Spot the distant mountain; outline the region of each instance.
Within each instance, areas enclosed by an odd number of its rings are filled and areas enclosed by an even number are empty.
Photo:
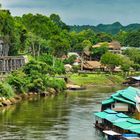
[[[127,31],[133,31],[140,30],[140,24],[129,24],[129,25],[124,27],[124,30]]]
[[[80,25],[82,26],[78,25],[73,25],[75,26],[69,26],[71,31],[74,31],[79,32],[83,30],[91,29],[92,30],[97,31],[96,26],[86,25]]]
[[[114,34],[118,33],[123,27],[119,22],[116,22],[112,24],[105,24],[107,25],[101,24],[100,24],[96,26],[97,30],[101,32],[105,32],[109,33]]]
[[[116,22],[112,24],[100,24],[96,26],[88,25],[84,25],[80,26],[78,25],[70,26],[70,30],[72,31],[81,32],[79,31],[90,29],[95,31],[96,32],[104,32],[112,34],[116,34],[117,33],[121,30],[128,31],[133,31],[140,30],[140,24],[130,24],[126,26],[124,26],[120,23],[118,22]]]

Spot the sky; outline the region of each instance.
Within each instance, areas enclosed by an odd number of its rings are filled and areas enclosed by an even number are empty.
[[[114,23],[114,22],[118,21],[122,23],[123,25],[127,25],[131,23],[140,23],[140,0],[0,0],[0,4],[1,3],[3,8],[11,9],[10,10],[13,16],[20,16],[27,13],[39,13],[44,14],[48,16],[53,13],[59,14],[61,18],[66,24],[71,25],[96,25],[101,23],[106,24]]]

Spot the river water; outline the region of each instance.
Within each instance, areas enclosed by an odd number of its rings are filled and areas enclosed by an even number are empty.
[[[99,102],[108,97],[112,93],[117,89],[111,87],[105,88],[90,88],[86,91],[70,92],[64,93],[58,96],[52,97],[47,97],[39,99],[40,98],[33,98],[27,101],[24,101],[16,105],[6,108],[0,110],[0,140],[103,140],[102,134],[93,127],[94,117],[93,112],[100,111],[100,104]]]

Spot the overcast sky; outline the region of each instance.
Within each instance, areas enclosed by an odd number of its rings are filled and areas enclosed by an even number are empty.
[[[101,23],[105,23],[105,24],[114,22],[119,21],[124,25],[126,25],[132,23],[140,23],[140,0],[0,0],[0,3],[2,3],[2,8],[6,8],[11,10],[12,15],[22,15],[22,14],[31,12],[32,13],[41,13],[49,16],[51,13],[55,13],[59,14],[63,21],[68,24],[72,25],[76,24],[77,25],[81,25],[85,24],[96,25]]]

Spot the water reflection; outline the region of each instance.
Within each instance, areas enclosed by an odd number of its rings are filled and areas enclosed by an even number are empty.
[[[40,140],[103,140],[102,134],[93,127],[93,121],[94,119],[92,113],[100,110],[100,106],[99,102],[103,99],[110,95],[115,89],[107,87],[105,88],[98,88],[90,89],[86,91],[76,92],[68,92],[64,94],[54,97],[48,97],[48,99],[42,98],[41,99],[35,98],[28,101],[24,101],[16,105],[9,108],[5,108],[0,110],[0,139],[14,140],[18,139],[33,140],[35,139]]]

